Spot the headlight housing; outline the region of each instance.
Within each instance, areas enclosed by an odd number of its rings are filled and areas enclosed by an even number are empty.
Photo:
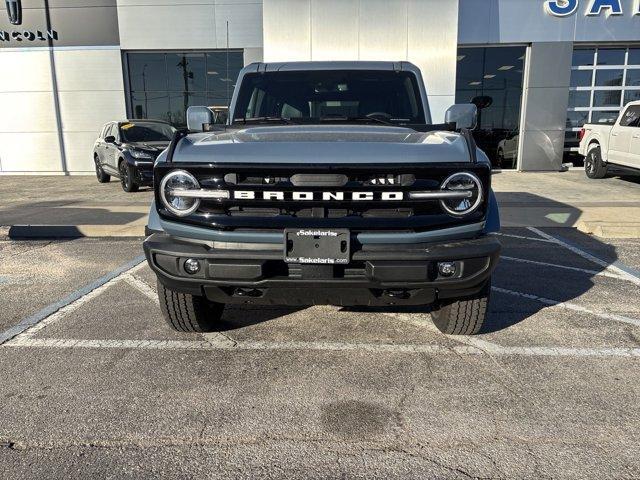
[[[441,186],[441,191],[451,192],[455,192],[466,195],[461,198],[450,198],[440,200],[440,204],[445,211],[451,215],[459,217],[467,215],[475,211],[481,204],[484,196],[482,183],[476,175],[468,172],[460,172],[452,175],[445,179]]]
[[[148,152],[142,150],[132,149],[130,150],[129,151],[131,155],[131,156],[137,159],[150,160],[154,160],[154,155]]]
[[[188,216],[199,208],[201,201],[199,198],[186,197],[173,195],[174,190],[199,190],[200,186],[195,177],[189,173],[183,170],[174,170],[167,174],[163,179],[160,185],[159,194],[164,205],[169,211],[178,216]]]

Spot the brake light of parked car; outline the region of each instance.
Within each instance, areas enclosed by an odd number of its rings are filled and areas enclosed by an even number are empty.
[[[581,142],[585,135],[585,128],[582,128],[578,134],[578,140]]]

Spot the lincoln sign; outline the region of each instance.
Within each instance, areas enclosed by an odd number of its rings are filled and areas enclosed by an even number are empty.
[[[42,42],[58,40],[58,32],[52,29],[48,28],[41,30],[14,30],[10,31],[0,30],[0,42]],[[21,0],[6,0],[6,11],[10,24],[15,25],[21,25],[23,16]]]

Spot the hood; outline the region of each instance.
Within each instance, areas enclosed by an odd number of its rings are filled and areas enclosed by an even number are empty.
[[[131,148],[134,148],[158,153],[166,149],[170,142],[168,141],[155,141],[153,142],[126,142],[126,145]]]
[[[282,163],[329,164],[342,163],[361,164],[384,163],[437,163],[470,162],[470,157],[466,141],[459,133],[443,131],[422,133],[408,128],[364,125],[329,125],[315,126],[301,125],[297,126],[261,126],[216,133],[198,133],[184,138],[177,147],[173,158],[174,162],[229,163]]]

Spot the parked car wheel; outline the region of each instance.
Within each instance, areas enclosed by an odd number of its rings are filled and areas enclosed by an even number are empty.
[[[204,297],[176,292],[167,288],[158,281],[157,286],[158,295],[161,309],[164,317],[173,330],[184,332],[209,332],[214,331],[219,324],[225,305],[209,301]]]
[[[136,175],[133,167],[123,160],[121,161],[119,166],[120,178],[122,187],[125,192],[133,192],[138,191],[139,185],[136,180]]]
[[[590,149],[585,158],[584,163],[585,172],[588,178],[593,179],[601,179],[605,177],[607,173],[607,166],[603,163],[601,153],[601,148],[598,146]]]
[[[95,157],[94,160],[96,175],[99,183],[106,183],[110,181],[110,175],[106,174],[102,168],[97,157]]]
[[[431,313],[432,318],[437,328],[443,333],[451,335],[475,335],[480,331],[488,315],[491,287],[491,280],[489,279],[481,291],[475,296],[450,301],[446,300],[439,303]]]

